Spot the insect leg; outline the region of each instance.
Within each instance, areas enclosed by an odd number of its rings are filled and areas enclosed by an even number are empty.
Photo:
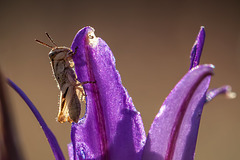
[[[67,59],[72,58],[73,55],[77,53],[76,52],[78,48],[77,46],[74,51],[74,53],[71,49],[69,53],[67,53]]]
[[[92,83],[96,83],[96,81],[91,81],[79,82],[77,79],[76,81],[80,83],[76,83],[75,86],[83,86],[85,84]]]
[[[80,85],[88,84],[89,83],[96,83],[96,81],[86,81],[84,82],[80,82]]]

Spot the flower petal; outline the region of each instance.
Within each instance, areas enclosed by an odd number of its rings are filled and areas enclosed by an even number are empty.
[[[65,159],[60,147],[58,143],[56,138],[52,132],[48,127],[41,115],[37,109],[31,101],[23,91],[13,82],[9,79],[8,80],[8,84],[18,93],[28,106],[31,110],[34,115],[38,121],[44,132],[47,138],[54,155],[56,160],[63,160]]]
[[[115,59],[108,45],[100,38],[95,37],[93,28],[89,27],[85,27],[77,33],[71,48],[76,53],[73,58],[77,75],[80,82],[91,81],[97,83],[85,84],[84,87],[87,97],[85,117],[79,121],[79,123],[72,125],[71,135],[74,153],[75,158],[82,159],[80,158],[93,159],[112,159],[116,160],[121,159],[140,159],[146,137],[140,113],[136,110],[131,99],[126,90],[122,85],[120,76],[115,67]]]
[[[191,63],[190,65],[190,69],[191,69],[197,66],[198,65],[199,65],[201,55],[204,44],[205,38],[205,31],[204,26],[201,26],[199,33],[193,46],[191,51],[190,58]]]
[[[206,102],[208,102],[215,98],[217,96],[221,94],[225,94],[227,98],[228,98],[232,99],[236,97],[236,93],[231,91],[232,90],[231,86],[227,85],[217,88],[209,90],[206,95]]]
[[[200,120],[203,107],[206,97],[206,92],[209,86],[210,80],[210,76],[213,72],[213,65],[202,65],[194,68],[187,73],[180,81],[171,92],[164,102],[153,122],[148,135],[146,145],[144,149],[144,159],[148,159],[155,160],[159,159],[170,160],[174,159],[178,160],[193,159],[194,155],[198,131],[199,125]]]
[[[12,113],[12,109],[10,103],[9,105],[9,100],[10,102],[7,92],[6,85],[6,81],[1,71],[0,72],[0,159],[3,160],[13,160],[15,159],[20,160],[24,159],[21,151],[21,147],[19,144],[18,133],[17,135],[16,128],[14,122],[14,117]]]

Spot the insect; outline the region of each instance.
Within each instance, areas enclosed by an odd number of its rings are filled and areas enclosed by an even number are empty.
[[[63,123],[67,121],[71,123],[74,122],[78,122],[81,111],[81,105],[86,105],[86,95],[83,88],[83,85],[87,83],[95,83],[90,81],[82,82],[82,83],[77,80],[77,78],[74,67],[74,63],[72,59],[72,57],[75,53],[69,48],[65,47],[58,47],[48,33],[46,33],[47,36],[54,46],[54,47],[51,46],[45,43],[38,40],[35,40],[39,43],[52,49],[49,53],[49,57],[51,61],[52,70],[58,85],[58,87],[60,91],[59,110],[58,114],[57,119],[60,123]]]

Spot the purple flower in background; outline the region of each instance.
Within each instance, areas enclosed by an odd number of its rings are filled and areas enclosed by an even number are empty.
[[[84,89],[86,93],[86,111],[85,116],[76,123],[72,123],[71,134],[71,139],[72,143],[68,145],[70,160],[86,159],[91,160],[95,159],[102,160],[138,160],[142,159],[147,160],[149,159],[154,160],[186,160],[194,159],[194,156],[198,131],[203,105],[219,94],[225,93],[229,97],[235,97],[231,91],[229,86],[224,86],[220,88],[214,89],[208,91],[210,81],[214,66],[212,65],[199,65],[200,58],[204,42],[205,36],[204,26],[201,28],[191,52],[190,61],[191,59],[190,69],[177,84],[165,100],[155,118],[152,124],[147,137],[145,133],[143,123],[140,114],[134,106],[132,100],[127,91],[122,85],[120,76],[115,66],[115,59],[111,51],[106,42],[94,35],[94,29],[90,27],[85,27],[78,32],[71,47],[75,54],[73,58],[75,65],[75,69],[79,82],[91,81],[97,83],[89,83],[84,85]],[[9,80],[9,84],[19,93],[28,104],[35,115],[38,119],[48,139],[56,159],[64,159],[62,152],[55,138],[37,111],[32,104],[22,92],[13,82]]]

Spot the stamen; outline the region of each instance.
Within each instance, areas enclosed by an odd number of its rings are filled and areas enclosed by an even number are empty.
[[[209,102],[210,101],[217,96],[221,94],[225,94],[227,98],[232,99],[236,97],[236,93],[231,91],[231,86],[227,85],[225,86],[224,86],[217,88],[209,90],[206,95],[206,102]]]

